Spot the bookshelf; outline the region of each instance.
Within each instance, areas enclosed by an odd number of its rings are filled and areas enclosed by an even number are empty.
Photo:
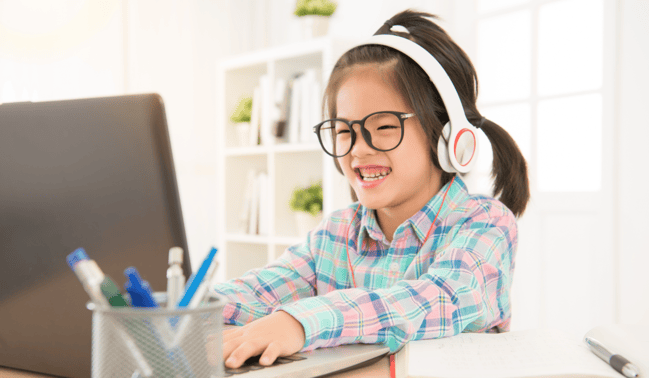
[[[321,181],[323,186],[323,213],[327,214],[350,203],[349,187],[344,177],[337,172],[331,158],[322,151],[315,136],[310,130],[321,118],[320,111],[311,115],[308,121],[301,115],[302,125],[294,126],[289,119],[283,139],[272,135],[275,122],[281,107],[277,102],[287,97],[282,88],[299,74],[308,72],[311,80],[312,98],[309,102],[312,110],[316,107],[320,110],[323,91],[332,68],[339,56],[353,45],[354,41],[324,37],[294,44],[269,48],[230,58],[221,62],[217,69],[217,158],[219,181],[217,196],[218,226],[217,240],[219,251],[220,264],[217,280],[222,281],[237,277],[250,269],[263,266],[283,253],[285,249],[304,240],[305,235],[299,235],[295,218],[288,205],[291,194],[295,187]],[[253,97],[253,113],[257,113],[261,143],[242,145],[235,129],[229,118],[241,97]],[[259,191],[259,229],[264,224],[262,233],[249,232],[250,220],[250,198],[250,177],[265,173],[265,183]],[[302,135],[297,139],[287,136],[297,126]],[[290,104],[294,106],[295,101],[292,97]]]

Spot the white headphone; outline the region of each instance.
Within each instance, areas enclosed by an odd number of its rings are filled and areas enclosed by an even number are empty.
[[[477,128],[467,121],[461,101],[451,80],[439,62],[426,50],[416,43],[408,39],[394,35],[383,34],[374,36],[359,45],[381,45],[393,48],[405,54],[415,61],[426,73],[439,92],[449,117],[449,121],[444,127],[438,142],[438,159],[442,169],[450,173],[466,173],[470,171],[477,161],[478,151],[478,141]]]

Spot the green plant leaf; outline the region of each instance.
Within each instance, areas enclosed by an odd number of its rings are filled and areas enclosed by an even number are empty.
[[[296,187],[293,191],[289,203],[290,209],[293,211],[307,212],[315,216],[323,210],[323,194],[321,181],[305,187]]]
[[[335,12],[337,5],[336,3],[329,0],[298,0],[296,3],[296,8],[294,14],[297,16],[315,15],[324,16],[331,16]]]
[[[240,100],[235,110],[230,118],[231,121],[235,123],[250,122],[251,118],[252,108],[252,97],[244,97],[240,99]]]

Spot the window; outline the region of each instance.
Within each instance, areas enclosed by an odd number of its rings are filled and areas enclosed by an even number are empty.
[[[478,0],[476,28],[476,65],[480,82],[479,106],[484,115],[498,123],[511,133],[531,165],[532,181],[539,192],[593,192],[601,189],[603,89],[603,0],[566,0],[544,1],[504,0]]]

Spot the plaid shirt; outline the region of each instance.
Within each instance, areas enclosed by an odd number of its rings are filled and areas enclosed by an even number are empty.
[[[511,316],[510,297],[517,237],[516,219],[509,209],[493,198],[469,194],[462,180],[456,176],[440,209],[448,183],[420,210],[396,229],[392,242],[388,242],[377,222],[375,211],[362,207],[352,220],[358,203],[334,212],[309,233],[305,242],[288,248],[278,260],[262,268],[249,271],[240,278],[216,285],[216,291],[230,299],[223,312],[225,322],[241,325],[278,310],[288,312],[303,325],[306,339],[303,350],[354,343],[385,343],[394,352],[411,340],[447,337],[464,332],[496,332],[508,330]],[[439,208],[440,214],[427,243],[433,248],[420,248]],[[346,241],[358,289],[354,287],[349,271],[345,245]]]

